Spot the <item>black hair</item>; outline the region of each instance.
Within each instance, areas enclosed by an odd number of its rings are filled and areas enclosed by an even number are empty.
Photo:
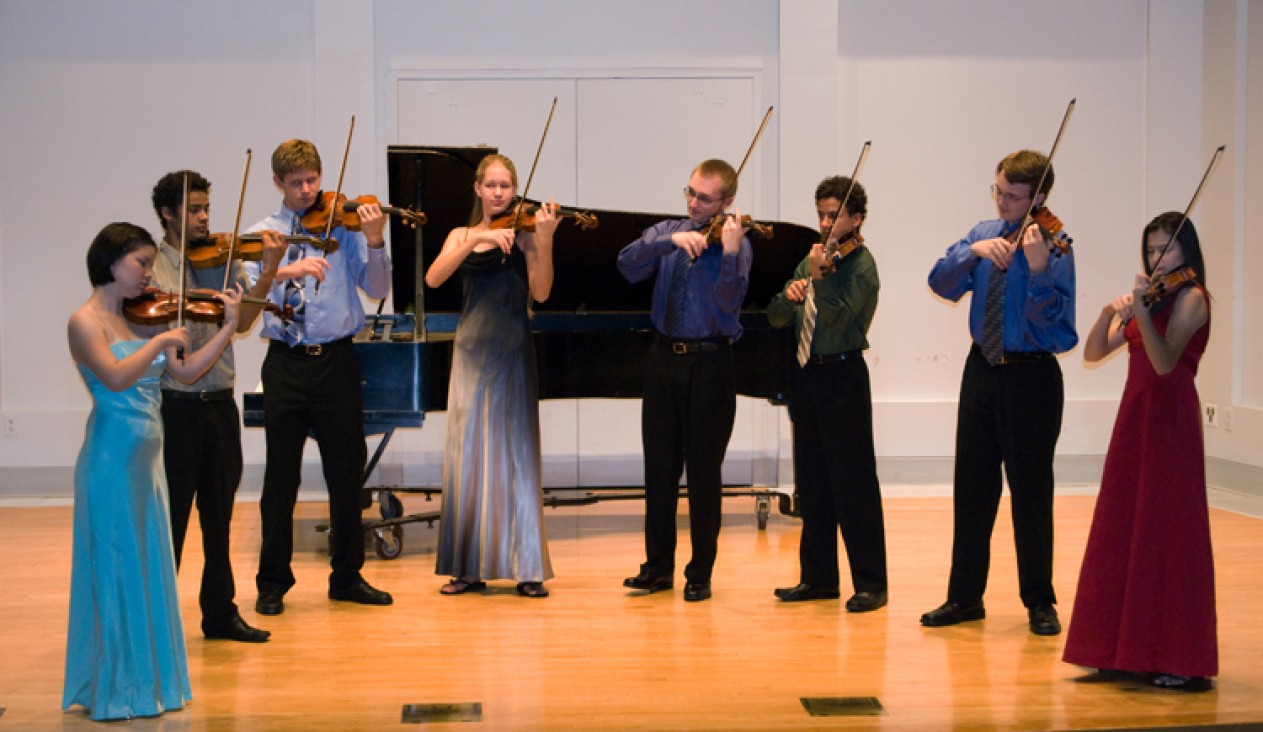
[[[159,219],[160,225],[165,231],[166,221],[162,215],[162,209],[166,208],[178,216],[182,208],[184,184],[184,174],[188,173],[190,193],[195,192],[209,193],[211,184],[206,178],[194,171],[187,171],[183,170],[167,173],[154,186],[151,198],[154,209]]]
[[[130,223],[122,222],[115,222],[107,225],[96,235],[87,252],[86,261],[90,282],[95,287],[106,285],[114,281],[112,270],[114,264],[132,252],[145,246],[156,247],[154,240],[144,228]]]

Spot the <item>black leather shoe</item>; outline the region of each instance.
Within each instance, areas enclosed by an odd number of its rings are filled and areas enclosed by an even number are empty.
[[[940,627],[953,625],[963,622],[985,619],[985,610],[982,603],[955,603],[949,601],[937,608],[922,615],[920,621],[923,626],[932,627]]]
[[[791,588],[776,588],[773,594],[783,602],[793,602],[815,600],[823,600],[838,599],[840,595],[839,588],[835,587],[814,586],[805,583],[801,583]]]
[[[624,579],[623,586],[628,588],[645,591],[649,593],[665,590],[669,590],[673,588],[673,577],[669,575],[654,576],[647,571],[643,570],[635,576]]]
[[[284,612],[283,592],[266,590],[260,592],[255,605],[255,609],[258,614],[271,616],[278,615]]]
[[[848,599],[845,605],[848,612],[859,613],[873,611],[885,606],[888,601],[888,596],[886,592],[869,592],[858,592]]]
[[[333,600],[352,602],[367,605],[389,605],[393,603],[393,599],[390,594],[372,587],[366,582],[362,580],[348,588],[337,589],[330,587],[328,597]]]
[[[696,602],[710,599],[712,596],[711,586],[709,582],[704,583],[686,583],[683,595],[684,600],[690,602]]]
[[[205,638],[212,640],[228,640],[251,643],[259,643],[266,642],[270,637],[270,632],[250,626],[238,615],[222,627],[203,628]]]
[[[1044,636],[1051,636],[1060,634],[1062,628],[1055,608],[1051,605],[1038,605],[1028,610],[1029,623],[1030,631],[1034,634]]]

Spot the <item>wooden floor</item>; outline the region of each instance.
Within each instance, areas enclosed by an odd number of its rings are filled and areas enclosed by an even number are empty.
[[[510,583],[497,583],[485,594],[443,598],[433,571],[435,531],[420,523],[407,527],[403,556],[390,562],[370,557],[364,574],[395,597],[394,607],[364,607],[325,600],[327,566],[322,536],[315,533],[324,505],[301,504],[295,569],[298,579],[283,616],[256,620],[275,634],[271,642],[256,646],[202,639],[196,597],[201,555],[193,534],[180,583],[194,699],[183,711],[117,725],[133,729],[415,729],[401,722],[406,705],[478,704],[474,721],[427,724],[442,729],[715,729],[1085,729],[1171,726],[1244,728],[1263,721],[1263,625],[1257,616],[1263,577],[1260,520],[1212,510],[1217,569],[1221,673],[1214,691],[1193,695],[1076,680],[1086,672],[1059,661],[1063,639],[1031,636],[1017,593],[1007,504],[996,531],[987,620],[946,629],[923,629],[917,617],[944,600],[952,515],[948,498],[899,498],[886,501],[892,604],[872,614],[848,615],[838,601],[781,605],[770,591],[797,582],[798,521],[774,514],[765,532],[756,529],[752,498],[728,499],[711,602],[683,603],[680,591],[632,596],[620,586],[642,558],[641,501],[548,510],[555,578],[548,600],[518,598]],[[81,711],[60,711],[71,541],[70,507],[0,508],[0,729],[96,729]],[[1056,578],[1063,618],[1067,622],[1094,498],[1062,495],[1057,502]],[[234,550],[243,616],[255,623],[253,579],[258,543],[257,504],[240,503],[234,527]],[[809,716],[802,698],[876,698],[880,716]],[[431,509],[420,497],[407,497],[407,511]],[[687,557],[687,531],[682,531],[681,555]]]

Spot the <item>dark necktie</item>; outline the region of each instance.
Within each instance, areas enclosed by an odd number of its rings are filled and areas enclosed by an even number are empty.
[[[1005,270],[992,263],[986,294],[981,350],[988,363],[993,366],[1000,362],[1004,354],[1004,316]]]
[[[677,247],[675,256],[672,260],[673,266],[664,319],[664,328],[668,337],[678,336],[684,324],[684,319],[689,269],[692,263],[687,251]]]

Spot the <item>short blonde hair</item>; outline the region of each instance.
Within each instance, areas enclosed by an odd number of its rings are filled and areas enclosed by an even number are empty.
[[[318,152],[314,144],[307,140],[291,139],[283,142],[278,146],[272,155],[271,162],[273,174],[282,179],[288,175],[297,171],[311,170],[318,173],[322,173],[322,163]]]

